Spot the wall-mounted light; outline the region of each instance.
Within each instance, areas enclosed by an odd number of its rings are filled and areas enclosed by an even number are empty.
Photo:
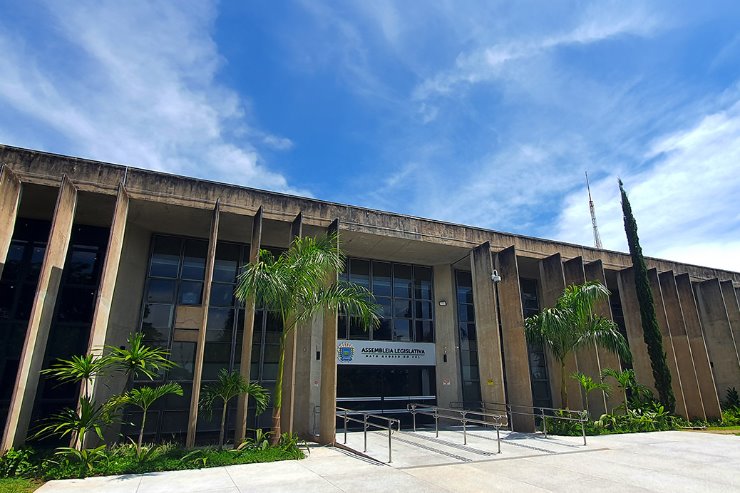
[[[447,301],[445,300],[440,300],[439,302],[439,306],[447,306]]]
[[[494,269],[492,274],[491,279],[494,283],[498,283],[501,282],[502,279],[498,272]]]

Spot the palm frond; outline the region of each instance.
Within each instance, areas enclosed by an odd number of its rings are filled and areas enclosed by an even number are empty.
[[[127,342],[128,348],[122,348],[114,346],[106,346],[109,351],[108,357],[112,365],[132,376],[146,375],[151,381],[162,371],[178,365],[171,361],[166,357],[170,354],[164,349],[149,346],[143,342],[143,333],[135,333],[129,335]]]

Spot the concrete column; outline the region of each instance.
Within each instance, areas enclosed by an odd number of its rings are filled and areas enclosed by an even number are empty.
[[[737,351],[733,340],[730,322],[719,282],[717,278],[694,284],[696,290],[698,307],[704,333],[705,340],[719,398],[723,398],[727,389],[732,387],[740,388],[740,364]]]
[[[706,419],[705,413],[694,364],[694,360],[688,338],[684,318],[679,299],[675,278],[672,271],[660,273],[659,280],[661,291],[677,365],[681,380],[681,384],[688,415],[692,419]]]
[[[555,306],[558,300],[564,292],[566,286],[561,255],[557,253],[540,261],[539,265],[542,300],[541,305],[542,309]],[[577,370],[575,354],[567,356],[565,363],[566,383],[569,402],[567,406],[573,409],[582,409],[582,401],[579,385],[568,376]],[[554,360],[550,352],[546,349],[545,353],[548,360],[551,391],[554,408],[564,407],[561,401],[561,381],[562,373],[560,363]]]
[[[631,267],[617,272],[617,277],[621,302],[630,350],[632,355],[632,364],[637,381],[651,389],[657,397],[651,362],[644,339],[644,333],[642,325],[640,309],[635,287],[634,269]]]
[[[320,396],[320,410],[319,443],[325,445],[334,443],[336,432],[336,401],[337,379],[337,348],[338,312],[334,310],[324,310],[322,340],[321,361]],[[335,219],[328,228],[328,234],[338,234],[339,220]],[[327,284],[338,282],[338,272],[332,272],[327,279]]]
[[[729,320],[730,319],[731,331],[738,354],[740,357],[740,308],[732,280],[720,281],[720,285],[725,303]]]
[[[49,332],[52,321],[61,278],[68,249],[77,201],[77,190],[65,174],[61,182],[48,241],[31,312],[10,405],[2,442],[1,451],[22,445],[25,440],[30,422],[39,379],[39,373],[42,368]]]
[[[457,318],[455,313],[456,299],[454,272],[451,264],[433,266],[433,289],[435,306],[435,323],[436,359],[437,363],[436,374],[437,404],[441,407],[450,407],[451,402],[462,401],[462,392],[461,377],[459,369],[459,353],[457,349]],[[447,306],[439,306],[440,301],[445,301]]]
[[[495,258],[495,264],[501,278],[497,286],[499,299],[505,375],[508,403],[515,405],[531,407],[533,404],[527,345],[524,329],[524,323],[518,267],[515,247],[511,246],[499,252]],[[535,432],[535,427],[533,416],[514,415],[512,425],[514,430],[524,432]]]
[[[307,332],[305,327],[295,327],[291,334],[287,335],[285,351],[283,383],[281,414],[281,432],[293,433],[294,426],[296,383],[297,348],[299,333]],[[302,215],[300,212],[292,222],[290,236],[290,244],[294,239],[302,236]]]
[[[606,286],[607,284],[603,264],[601,260],[597,260],[584,265],[584,272],[586,281],[597,281]],[[621,371],[621,364],[618,355],[597,346],[597,352],[599,360],[599,365],[601,369],[609,368]],[[624,392],[616,386],[612,386],[611,394],[606,397],[606,401],[607,411],[611,412],[615,408],[624,402]],[[613,321],[613,317],[609,300],[605,299],[598,302],[595,306],[595,313],[600,316]]]
[[[198,338],[194,363],[194,372],[186,443],[186,447],[191,448],[195,445],[202,374],[205,348],[211,289],[217,245],[220,215],[220,202],[216,201],[212,217],[209,238],[209,243],[205,267],[205,274],[203,290],[202,311],[202,317],[198,333]]]
[[[592,344],[587,347],[582,348],[576,351],[576,361],[578,370],[598,382],[600,378],[601,369],[596,344]],[[576,257],[563,263],[565,281],[567,285],[582,284],[586,283],[585,269],[582,257]],[[591,392],[588,398],[588,408],[591,415],[597,418],[606,412],[606,399],[603,391],[597,390]],[[581,399],[585,402],[585,393],[582,388],[579,388]]]
[[[12,238],[20,200],[21,192],[21,183],[13,173],[8,166],[3,166],[0,172],[0,276],[2,276],[4,265],[7,259],[7,255]]]
[[[245,302],[245,309],[243,333],[241,351],[240,374],[246,381],[250,381],[251,356],[255,313],[255,298],[249,297]],[[250,243],[250,247],[249,264],[255,264],[259,259],[259,253],[261,244],[263,209],[260,205],[253,219]],[[248,395],[242,395],[237,397],[237,408],[235,432],[235,443],[241,443],[246,436],[248,408]]]
[[[658,275],[657,269],[650,269],[648,272],[648,277],[653,298],[658,325],[661,333],[661,337],[664,351],[671,376],[671,384],[676,403],[675,408],[676,413],[688,420],[688,413],[682,386],[682,381],[671,336],[670,326],[668,320]]]
[[[506,399],[501,344],[496,304],[495,286],[492,280],[493,266],[493,260],[489,241],[473,249],[471,256],[471,265],[474,305],[475,310],[481,396],[482,401],[492,403],[505,403]]]
[[[688,274],[680,274],[675,277],[676,285],[680,304],[684,319],[688,339],[705,414],[708,420],[721,418],[720,404],[705,340],[702,326],[690,279]]]

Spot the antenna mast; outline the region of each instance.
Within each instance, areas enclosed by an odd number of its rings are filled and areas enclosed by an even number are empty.
[[[594,244],[597,249],[603,249],[598,229],[594,204],[591,195],[589,181],[587,172],[585,172],[587,187],[589,198],[589,206],[592,223],[593,228]]]

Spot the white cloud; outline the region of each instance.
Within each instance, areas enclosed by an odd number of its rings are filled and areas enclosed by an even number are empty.
[[[702,265],[740,271],[740,153],[740,99],[723,109],[709,114],[690,127],[665,135],[654,140],[645,156],[645,169],[621,173],[637,221],[641,243],[645,255]],[[627,250],[615,173],[591,184],[604,247],[623,251]],[[563,210],[553,231],[555,238],[583,244],[593,244],[585,189],[566,196]]]
[[[70,3],[48,2],[45,11],[38,14],[39,28],[55,38],[45,43],[38,39],[17,37],[8,30],[0,31],[0,99],[42,133],[30,131],[21,141],[5,142],[11,144],[49,147],[53,150],[97,159],[283,191],[293,191],[283,176],[267,167],[258,150],[260,145],[285,150],[292,146],[290,139],[270,135],[252,127],[245,103],[235,91],[219,83],[215,77],[224,62],[211,35],[217,11],[211,2],[108,2],[79,1]],[[11,135],[7,127],[16,123],[6,120],[0,123],[0,135]]]

